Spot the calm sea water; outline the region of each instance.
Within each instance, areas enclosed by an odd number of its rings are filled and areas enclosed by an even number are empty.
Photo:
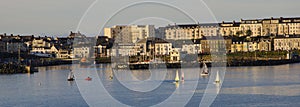
[[[219,94],[211,105],[212,107],[226,106],[230,107],[237,106],[276,106],[280,107],[285,106],[300,106],[300,64],[290,64],[288,65],[255,67],[232,67],[228,68],[221,88]],[[91,84],[83,79],[88,76],[94,77],[93,71],[88,68],[73,68],[69,65],[62,65],[60,66],[42,67],[38,68],[40,72],[33,74],[0,75],[0,107],[13,106],[25,106],[29,107],[34,106],[52,106],[63,107],[67,106],[78,107],[84,107],[89,105],[84,99],[87,99],[86,96],[82,96],[79,86],[82,87],[82,84],[77,84],[80,82]],[[185,71],[200,71],[193,68],[184,70],[185,79],[185,83],[174,84],[173,81],[177,70],[181,76],[181,70],[175,69],[170,69],[166,71],[166,75],[162,75],[151,72],[147,70],[136,70],[131,72],[134,76],[132,81],[127,79],[128,75],[119,72],[118,75],[113,75],[111,69],[110,65],[97,65],[97,75],[101,80],[103,85],[107,90],[111,98],[113,97],[121,103],[132,106],[151,106],[160,103],[172,95],[177,93],[174,91],[180,87],[188,87],[193,82],[198,80],[197,89],[192,92],[185,92],[188,93],[194,93],[191,100],[187,102],[186,106],[198,106],[203,96],[203,93],[210,78],[208,77],[193,78],[195,73],[190,73]],[[84,76],[76,75],[76,82],[68,82],[66,79],[70,70],[78,70],[84,72]],[[159,87],[149,87],[149,85],[142,86],[137,83],[133,80],[141,80],[146,81],[153,85],[157,83],[162,82]],[[179,101],[186,101],[177,97],[172,103],[175,107]],[[147,93],[137,91],[147,89],[155,89]],[[123,81],[126,81],[125,85],[132,85],[132,87],[122,87]],[[105,100],[106,98],[103,94],[101,102],[110,102]],[[160,81],[159,78],[154,77],[164,76],[165,80]],[[97,78],[93,78],[92,82],[100,82]],[[140,87],[134,87],[136,83]],[[184,90],[180,93],[185,93]],[[114,76],[113,80],[111,76]]]

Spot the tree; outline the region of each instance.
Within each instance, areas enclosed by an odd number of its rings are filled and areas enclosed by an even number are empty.
[[[242,33],[242,31],[237,31],[236,34],[236,36],[240,36]]]
[[[251,30],[247,30],[246,33],[247,36],[251,36],[252,35],[252,31]]]

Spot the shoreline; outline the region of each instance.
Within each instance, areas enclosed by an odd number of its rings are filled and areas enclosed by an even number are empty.
[[[258,60],[254,61],[250,60],[233,60],[229,62],[226,62],[226,67],[242,67],[261,66],[272,66],[289,64],[300,63],[300,59],[298,58],[299,59],[294,59],[274,60]],[[188,68],[201,67],[202,65],[202,63],[198,62],[200,63],[171,63],[151,64],[130,64],[124,68],[120,68],[118,69],[123,69],[128,68],[132,70],[139,70],[153,68]],[[65,65],[74,64],[72,63],[78,61],[76,60],[55,60],[53,61],[43,61],[42,63],[38,62],[33,63],[30,67],[32,68],[29,68],[34,70],[29,72],[27,70],[25,73],[23,68],[22,68],[21,72],[14,72],[0,73],[1,74],[11,74],[30,73],[39,72],[33,69],[39,67],[55,66],[60,65]],[[214,63],[206,63],[208,67],[212,67],[212,66],[216,67],[220,64],[223,65],[220,67],[225,67],[225,63]],[[20,67],[24,66],[26,65],[19,64],[18,67],[12,68],[10,69],[13,71],[20,71]],[[111,64],[111,62],[107,62],[96,61],[97,63],[95,64]],[[5,63],[0,63],[3,64]]]

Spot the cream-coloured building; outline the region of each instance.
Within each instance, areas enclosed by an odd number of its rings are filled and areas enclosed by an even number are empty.
[[[171,53],[170,51],[170,62],[179,62],[180,60],[180,53],[179,49],[173,48],[175,49],[172,49]]]
[[[49,38],[34,38],[32,42],[32,46],[33,48],[36,47],[41,47],[50,48],[51,46],[51,41],[50,43],[51,39]]]
[[[136,44],[130,43],[121,43],[123,44],[118,44],[118,45],[113,47],[111,50],[111,51],[110,55],[113,56],[134,56],[138,55],[139,52],[140,54],[140,48],[135,45]]]
[[[277,50],[287,50],[287,51],[295,49],[300,49],[300,37],[276,37],[278,38],[274,38],[274,48],[275,52]]]
[[[126,26],[114,26],[110,28],[104,28],[104,36],[106,36],[110,38],[114,38],[116,41],[114,42],[121,43],[135,43],[140,40],[150,37],[154,37],[155,35],[155,29],[154,25],[130,25]]]
[[[252,42],[243,42],[243,51],[246,52],[253,52],[259,50],[258,47],[258,42],[254,41]]]
[[[261,39],[258,44],[258,50],[261,51],[272,51],[272,46],[271,48],[272,44],[271,41],[268,39]]]
[[[156,42],[155,45],[155,53],[156,57],[158,54],[158,56],[163,55],[169,55],[172,50],[172,43],[166,42],[167,41],[163,42],[165,41],[159,41],[161,42]]]
[[[224,22],[220,23],[220,35],[223,36],[236,36],[236,35],[240,28],[240,22],[236,22],[235,21],[231,22]]]
[[[299,35],[300,33],[300,18],[282,18],[281,16],[280,21],[280,22],[278,26],[278,35]]]
[[[189,39],[200,38],[199,31],[199,27],[201,27],[197,24],[180,25],[176,25],[176,24],[174,25],[170,25],[166,27],[165,34],[166,39],[171,40],[184,40]]]
[[[92,49],[93,48],[87,45],[86,46],[82,45],[84,46],[78,46],[73,48],[73,51],[75,58],[81,58],[85,57],[86,58],[90,58],[92,55],[92,51],[93,53]]]
[[[220,28],[218,23],[211,23],[207,24],[193,24],[179,25],[175,25],[177,24],[170,26],[170,25],[166,27],[165,34],[166,39],[172,40],[176,40],[199,39],[203,38],[203,36],[218,36]]]
[[[251,31],[251,35],[250,36],[252,37],[261,36],[262,30],[262,26],[263,26],[261,22],[262,21],[258,19],[254,20],[245,20],[241,19],[241,22],[239,30],[240,32],[240,36],[248,36],[247,33],[248,29],[249,30]]]
[[[231,47],[231,51],[232,53],[239,52],[243,52],[244,44],[243,42],[239,41],[234,41],[236,42],[232,42]]]
[[[262,36],[269,36],[274,35],[272,36],[278,35],[278,26],[280,22],[280,19],[279,18],[275,18],[271,17],[272,18],[266,18],[262,20]]]
[[[205,24],[200,24],[200,37],[202,38],[204,36],[219,36],[220,27],[218,23],[209,23]]]

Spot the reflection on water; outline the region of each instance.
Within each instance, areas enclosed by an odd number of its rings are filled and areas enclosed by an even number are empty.
[[[190,68],[188,69],[169,69],[165,71],[159,70],[142,70],[120,71],[115,71],[111,69],[111,65],[107,64],[100,64],[95,66],[96,71],[90,71],[85,68],[74,69],[68,65],[45,67],[40,67],[39,72],[31,75],[26,74],[8,75],[0,75],[0,106],[56,106],[88,106],[81,96],[77,86],[78,81],[83,81],[88,75],[93,77],[98,76],[101,80],[103,85],[111,94],[111,98],[114,97],[122,103],[134,106],[140,105],[150,106],[158,103],[164,101],[173,95],[182,95],[182,97],[177,97],[173,100],[170,101],[176,106],[178,101],[180,102],[184,102],[187,95],[195,93],[192,98],[188,103],[187,106],[198,106],[201,100],[206,87],[210,78],[215,78],[214,71],[216,70],[212,70],[212,75],[207,77],[202,77],[198,74],[199,69]],[[291,64],[289,65],[272,66],[250,67],[232,67],[228,68],[222,86],[215,84],[210,84],[217,88],[209,89],[212,93],[219,92],[219,94],[211,106],[280,106],[299,106],[300,92],[300,71],[299,73],[300,64]],[[70,70],[79,70],[87,75],[74,77],[79,80],[77,81],[66,82],[68,74]],[[184,80],[174,84],[175,75],[177,70],[179,74],[180,78],[184,78]],[[198,89],[194,90],[191,87],[193,83],[198,81],[197,88]],[[139,92],[145,88],[148,89],[150,93]],[[96,82],[98,80],[93,78],[92,82]],[[122,87],[125,83],[129,87]],[[132,90],[136,90],[138,92],[133,92]],[[223,75],[221,71],[219,75]],[[103,99],[107,99],[105,96]]]

